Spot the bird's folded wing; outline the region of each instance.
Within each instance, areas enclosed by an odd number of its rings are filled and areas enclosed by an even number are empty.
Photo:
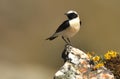
[[[64,30],[70,26],[69,24],[69,20],[64,21],[61,25],[60,25],[56,31],[56,33],[60,32]]]

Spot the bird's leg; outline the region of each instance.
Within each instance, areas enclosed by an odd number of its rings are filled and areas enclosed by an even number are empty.
[[[62,39],[68,44],[69,44],[63,36],[62,35]]]
[[[71,42],[69,38],[67,38],[68,41],[71,46]]]

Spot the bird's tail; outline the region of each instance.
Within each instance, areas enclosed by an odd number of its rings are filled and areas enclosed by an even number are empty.
[[[52,36],[46,39],[47,40],[52,40],[56,38],[57,37],[59,36]]]

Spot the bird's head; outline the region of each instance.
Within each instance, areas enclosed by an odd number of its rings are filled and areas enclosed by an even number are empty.
[[[68,18],[69,19],[73,19],[79,17],[78,13],[75,11],[71,10],[66,13],[65,14]]]

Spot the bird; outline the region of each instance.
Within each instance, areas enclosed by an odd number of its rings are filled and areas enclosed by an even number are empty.
[[[70,38],[74,36],[79,30],[81,25],[81,21],[79,17],[79,15],[76,11],[72,10],[70,10],[64,14],[66,15],[68,19],[64,21],[63,22],[57,29],[53,35],[46,39],[47,40],[53,40],[58,37],[61,36],[64,41],[68,44],[71,44]]]

